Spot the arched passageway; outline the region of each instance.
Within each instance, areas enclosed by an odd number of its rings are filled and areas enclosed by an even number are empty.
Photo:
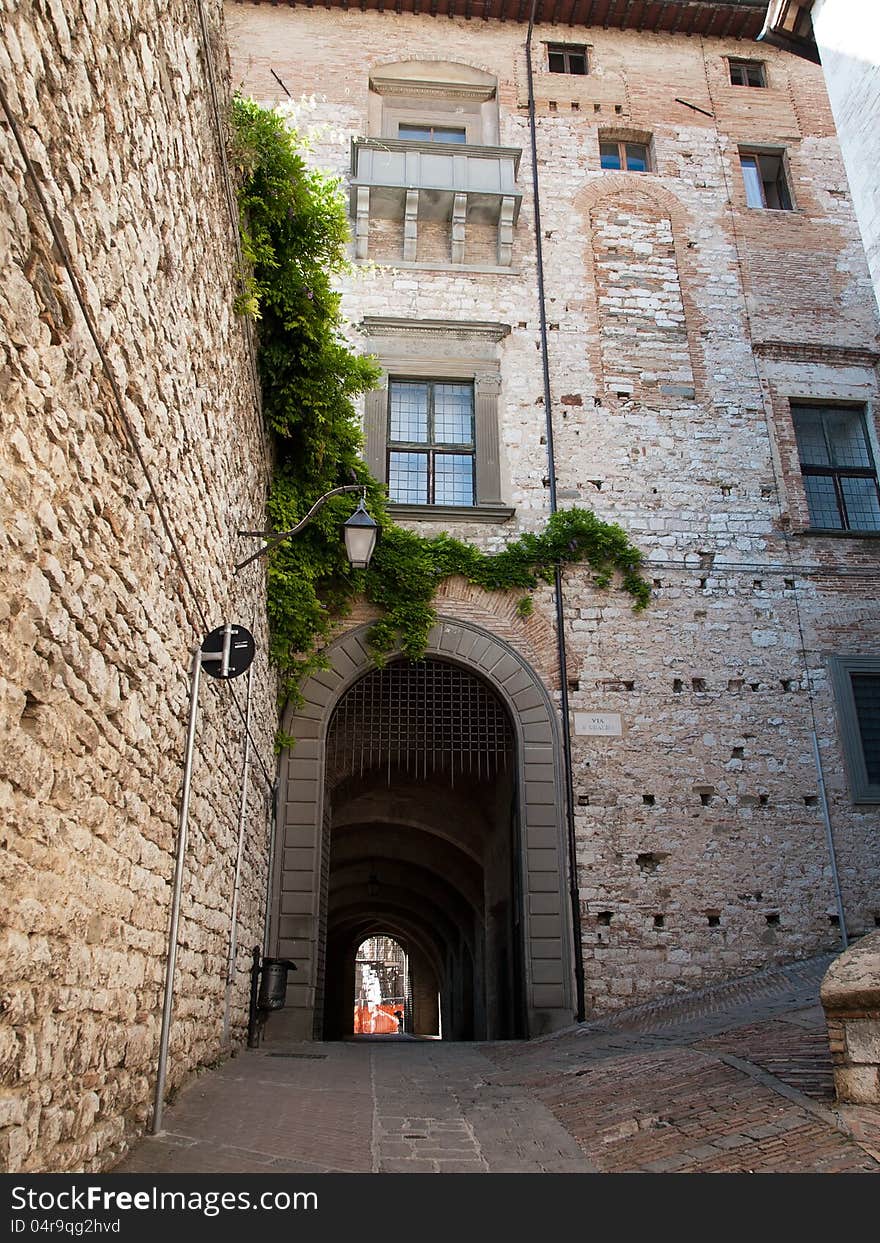
[[[411,1033],[455,1039],[494,1039],[539,1034],[572,1022],[572,957],[565,860],[566,839],[557,725],[547,690],[525,660],[501,639],[469,623],[442,619],[430,634],[426,660],[413,663],[398,657],[376,670],[363,627],[340,638],[326,649],[329,667],[306,680],[303,705],[287,714],[283,725],[297,745],[282,756],[269,952],[294,959],[299,970],[289,978],[286,1008],[271,1019],[276,1034],[294,1039],[339,1038],[352,1033],[356,950],[367,936],[390,935],[407,948],[412,982]]]
[[[515,1037],[523,1034],[521,884],[515,862],[518,858],[513,731],[503,704],[481,678],[447,661],[431,659],[416,663],[400,659],[364,675],[341,697],[330,723],[326,745],[325,804],[329,811],[329,870],[326,909],[327,944],[322,1037],[335,1038],[351,1034],[355,950],[363,937],[380,928],[390,928],[412,947],[413,1034],[436,1034],[440,1026],[447,1037],[460,1040]]]

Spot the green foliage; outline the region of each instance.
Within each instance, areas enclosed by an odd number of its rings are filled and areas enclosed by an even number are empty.
[[[620,527],[600,521],[591,511],[576,509],[554,513],[542,534],[523,534],[498,554],[488,555],[443,533],[429,540],[394,524],[387,514],[384,490],[371,476],[359,456],[362,440],[353,398],[373,387],[379,375],[375,360],[352,355],[343,337],[339,293],[332,287],[332,277],[347,270],[348,217],[337,180],[307,168],[300,143],[277,114],[239,97],[233,101],[233,159],[240,176],[239,202],[243,251],[248,268],[237,309],[258,319],[259,361],[266,421],[276,436],[278,458],[267,509],[274,529],[292,528],[320,495],[343,483],[361,482],[366,487],[368,508],[381,527],[380,540],[368,571],[352,571],[345,556],[339,527],[352,511],[351,495],[331,499],[299,536],[278,546],[268,566],[268,609],[272,635],[271,655],[282,674],[284,695],[294,695],[301,677],[322,664],[316,647],[359,595],[365,595],[382,613],[369,635],[378,660],[399,643],[410,659],[422,656],[435,615],[432,601],[440,580],[455,573],[489,590],[526,589],[551,580],[557,565],[581,560],[591,566],[597,586],[609,586],[618,572],[637,609],[647,604],[651,591],[639,571],[641,556]],[[521,617],[531,614],[532,598],[525,594],[516,608]]]

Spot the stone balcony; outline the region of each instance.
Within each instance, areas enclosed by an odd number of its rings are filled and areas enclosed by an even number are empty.
[[[522,196],[515,183],[522,150],[518,149],[397,139],[356,137],[352,140],[351,157],[350,206],[355,222],[355,258],[368,258],[370,219],[403,221],[403,262],[417,261],[419,221],[445,221],[450,223],[450,264],[464,266],[468,225],[493,225],[497,230],[497,265],[509,268],[512,260],[513,230],[517,222]]]

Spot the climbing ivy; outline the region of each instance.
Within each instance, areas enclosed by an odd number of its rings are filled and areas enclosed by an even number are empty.
[[[258,357],[266,422],[275,435],[277,459],[267,507],[272,526],[280,531],[294,525],[321,494],[343,483],[361,482],[367,491],[367,507],[380,526],[380,540],[368,571],[351,570],[338,531],[353,507],[350,494],[329,501],[300,536],[279,545],[268,565],[268,600],[272,657],[282,675],[284,697],[294,696],[302,675],[321,661],[315,650],[358,596],[363,595],[381,611],[368,636],[377,659],[398,645],[413,660],[422,656],[435,618],[433,599],[440,580],[457,574],[489,590],[532,589],[542,581],[551,582],[557,564],[580,561],[589,564],[597,586],[608,587],[617,573],[639,610],[647,604],[651,590],[640,572],[641,555],[619,526],[603,522],[585,508],[560,511],[551,516],[542,534],[524,534],[491,556],[444,533],[429,539],[394,524],[387,511],[385,494],[360,457],[362,438],[353,398],[375,386],[379,373],[375,360],[353,355],[343,338],[340,296],[332,280],[348,269],[345,249],[349,236],[346,208],[337,180],[306,166],[303,143],[277,112],[261,108],[253,100],[235,97],[232,107],[232,158],[238,172],[242,246],[246,267],[238,309],[258,320]],[[519,614],[531,612],[531,597],[521,596]]]

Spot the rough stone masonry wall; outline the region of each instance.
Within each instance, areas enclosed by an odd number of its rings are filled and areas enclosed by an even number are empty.
[[[588,1010],[594,1013],[838,946],[837,918],[811,739],[815,715],[850,932],[864,932],[880,918],[880,818],[876,808],[852,804],[827,672],[828,653],[878,653],[877,541],[810,537],[789,407],[792,398],[858,401],[877,413],[877,321],[868,274],[820,69],[762,45],[547,25],[534,30],[535,82],[550,365],[561,504],[582,504],[623,525],[646,554],[655,597],[647,612],[635,616],[620,592],[597,592],[579,569],[565,573],[566,636],[573,712],[620,714],[621,736],[574,736],[574,773],[578,867]],[[293,96],[316,94],[309,121],[329,127],[315,149],[319,160],[346,178],[350,136],[367,133],[369,73],[405,59],[458,61],[497,75],[501,146],[523,148],[518,184],[523,196],[509,273],[396,268],[385,250],[344,291],[353,340],[370,349],[356,327],[363,315],[496,321],[512,325],[501,349],[502,494],[517,513],[507,524],[453,523],[452,533],[494,550],[520,531],[541,528],[548,513],[523,25],[234,3],[227,7],[235,79],[263,100],[280,98],[276,72]],[[442,612],[500,627],[559,695],[552,645],[533,643],[536,627],[553,634],[552,593],[537,592],[534,618],[516,619],[508,600],[455,589],[443,592]],[[784,147],[797,212],[748,209],[737,147]],[[650,142],[654,171],[646,175],[604,172],[599,163],[599,135]],[[541,71],[544,41],[588,43],[591,73],[579,79]],[[765,60],[766,90],[731,86],[726,56]]]
[[[110,1166],[148,1117],[154,1087],[192,650],[208,628],[233,619],[254,628],[257,639],[253,729],[260,758],[272,768],[274,716],[260,569],[233,578],[230,567],[243,551],[234,532],[262,520],[268,463],[245,333],[233,310],[238,270],[196,6],[177,0],[163,6],[108,0],[64,6],[54,0],[0,0],[0,78],[46,199],[58,223],[123,400],[125,421],[143,456],[192,582],[188,587],[138,461],[5,118],[0,123],[0,315],[2,556],[0,562],[0,800],[3,812],[0,959],[0,1165],[7,1170],[91,1170]],[[243,738],[230,687],[205,678],[202,689],[168,1081],[173,1090],[198,1066],[220,1055]],[[240,1044],[246,1019],[249,949],[261,936],[265,876],[266,792],[255,763],[249,801],[231,1037]],[[223,108],[229,70],[216,3],[206,5]],[[243,706],[244,680],[233,687]]]

